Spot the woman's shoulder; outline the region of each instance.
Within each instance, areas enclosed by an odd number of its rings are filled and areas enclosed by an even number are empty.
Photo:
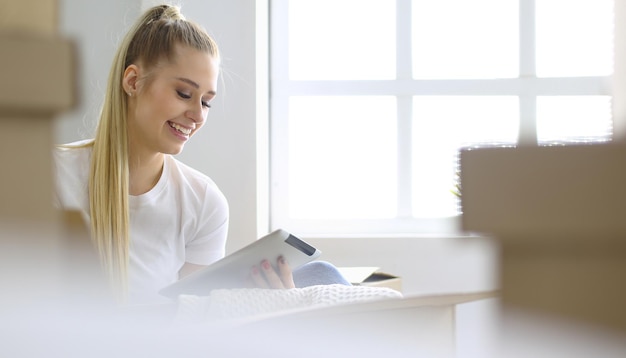
[[[82,140],[63,144],[56,145],[54,149],[54,155],[62,157],[67,157],[85,155],[91,153],[93,145],[93,139],[86,139]]]
[[[93,140],[83,140],[59,145],[54,148],[53,154],[54,158],[54,163],[57,168],[67,167],[77,169],[76,167],[88,165],[89,160],[92,149]]]
[[[57,147],[61,150],[68,149],[89,148],[93,146],[94,140],[95,139],[82,139],[84,140],[79,140],[63,144],[58,144]]]
[[[186,186],[189,187],[195,191],[208,191],[222,194],[217,185],[209,176],[194,168],[167,154],[166,158],[169,175],[173,177],[173,179]]]
[[[55,196],[59,206],[65,208],[71,208],[83,210],[87,217],[88,201],[87,192],[91,151],[91,147],[88,141],[80,141],[56,146],[53,151],[53,165],[56,184],[55,185]]]

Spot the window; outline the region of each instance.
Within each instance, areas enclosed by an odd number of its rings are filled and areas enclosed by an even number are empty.
[[[455,231],[459,213],[459,200],[453,193],[459,149],[469,145],[552,145],[573,142],[610,141],[612,132],[610,78],[613,67],[613,0],[273,0],[270,7],[271,165],[271,228],[283,227],[307,235],[342,234],[447,233]]]

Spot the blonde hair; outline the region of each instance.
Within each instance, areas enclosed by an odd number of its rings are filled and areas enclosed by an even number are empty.
[[[103,266],[118,296],[123,300],[126,296],[128,281],[129,239],[129,186],[127,116],[128,101],[122,83],[124,71],[130,64],[139,64],[149,70],[164,60],[170,62],[175,60],[175,45],[188,46],[207,53],[219,61],[219,52],[216,44],[203,28],[193,22],[187,21],[176,6],[160,5],[148,9],[128,32],[119,47],[113,61],[108,80],[107,89],[94,140],[89,145],[93,145],[89,185],[89,199],[91,223],[91,233]]]

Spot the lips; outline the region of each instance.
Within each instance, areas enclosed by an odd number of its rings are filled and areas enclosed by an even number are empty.
[[[178,124],[168,121],[168,125],[182,134],[188,136],[192,131],[192,129],[190,128],[184,127]]]

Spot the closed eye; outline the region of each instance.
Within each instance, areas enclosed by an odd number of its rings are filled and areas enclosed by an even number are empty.
[[[180,91],[176,91],[179,97],[183,98],[184,99],[191,99],[192,97],[192,96]],[[201,101],[201,103],[203,107],[208,109],[212,107],[208,101]]]
[[[181,98],[186,99],[190,99],[191,97],[191,95],[189,95],[180,91],[177,91],[177,93]]]

